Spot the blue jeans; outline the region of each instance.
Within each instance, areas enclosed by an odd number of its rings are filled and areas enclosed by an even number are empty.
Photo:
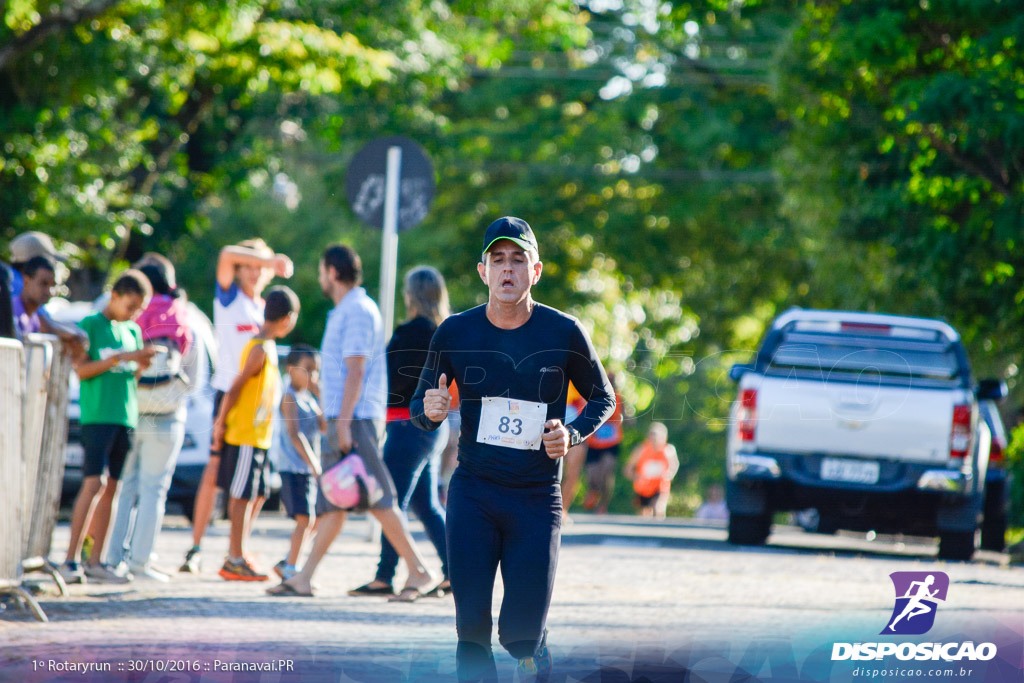
[[[438,480],[441,454],[448,441],[449,428],[446,420],[435,432],[428,432],[415,427],[410,420],[396,420],[388,423],[386,429],[387,436],[383,451],[383,461],[389,472],[395,486],[399,509],[406,515],[411,507],[423,524],[428,537],[441,559],[443,575],[447,578],[449,573],[445,534],[445,514],[438,497]],[[393,581],[399,557],[393,547],[382,533],[381,554],[375,579],[389,584]]]
[[[185,430],[184,420],[176,418],[174,414],[162,415],[141,414],[135,432],[134,444],[123,469],[115,519],[111,534],[107,562],[115,566],[123,560],[136,567],[149,565],[156,538],[162,524],[166,498],[178,456],[183,445]]]
[[[499,564],[504,586],[504,594],[498,622],[499,642],[516,659],[533,656],[543,644],[545,623],[552,593],[559,549],[562,512],[560,487],[557,482],[524,488],[507,487],[469,473],[461,465],[453,475],[448,494],[448,542],[452,589],[455,602],[458,638],[457,671],[460,680],[494,680],[496,673],[491,647],[492,616],[491,611],[494,582]]]

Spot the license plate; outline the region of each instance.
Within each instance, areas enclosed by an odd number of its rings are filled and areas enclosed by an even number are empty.
[[[66,453],[66,467],[70,467],[81,468],[84,463],[84,449],[81,444],[72,442],[67,444]]]
[[[824,480],[871,484],[877,483],[879,479],[879,463],[870,461],[861,461],[832,458],[823,458],[821,468],[821,479]]]

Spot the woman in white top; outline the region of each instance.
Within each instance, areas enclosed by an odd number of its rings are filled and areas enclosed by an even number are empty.
[[[289,279],[293,273],[293,264],[287,256],[275,253],[262,239],[256,238],[222,248],[218,259],[214,308],[214,327],[218,345],[218,361],[211,384],[216,391],[214,403],[214,416],[218,411],[222,397],[230,388],[238,372],[242,352],[246,344],[258,331],[264,320],[261,293],[275,275]],[[216,496],[216,480],[220,454],[211,449],[210,458],[206,466],[196,495],[193,516],[193,545],[187,553],[180,571],[194,573],[200,572],[200,545],[214,508]],[[257,514],[260,506],[259,502],[254,508]]]

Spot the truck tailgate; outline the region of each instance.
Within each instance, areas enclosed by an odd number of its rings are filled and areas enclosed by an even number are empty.
[[[756,446],[759,451],[779,451],[793,453],[814,453],[897,459],[915,462],[941,463],[948,460],[953,409],[958,392],[830,381],[826,382],[764,376],[757,390],[757,410]]]

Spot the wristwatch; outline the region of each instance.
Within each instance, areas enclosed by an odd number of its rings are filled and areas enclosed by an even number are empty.
[[[566,428],[569,433],[570,441],[570,447],[576,446],[583,442],[583,439],[580,434],[578,430],[571,426],[567,425],[566,424]]]

